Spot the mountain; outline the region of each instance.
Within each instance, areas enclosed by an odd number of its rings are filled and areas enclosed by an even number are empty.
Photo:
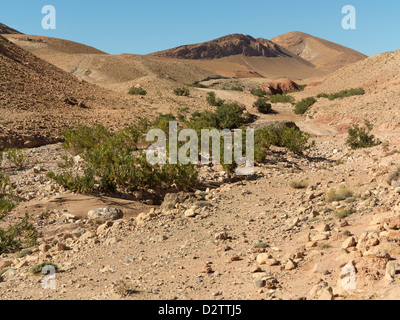
[[[264,39],[256,39],[248,35],[236,34],[232,34],[214,40],[202,43],[182,46],[164,51],[153,53],[150,55],[161,57],[183,59],[216,59],[236,55],[242,55],[248,57],[257,57],[261,56],[266,57],[278,57],[282,56],[289,57],[293,55],[291,53],[272,42]]]
[[[11,28],[4,24],[0,23],[0,34],[22,34],[22,33],[12,28]]]
[[[285,48],[269,40],[260,38],[256,39],[248,35],[237,34],[233,34],[203,43],[186,45],[171,49],[153,53],[148,56],[172,59],[183,60],[207,70],[224,76],[237,78],[256,77],[276,78],[289,77],[298,79],[321,76],[326,73],[315,69],[313,65]]]
[[[354,50],[332,42],[301,32],[291,32],[272,38],[271,41],[283,47],[312,64],[319,69],[329,71],[334,71],[346,65],[365,59],[367,56]]]
[[[71,41],[40,36],[22,35],[5,35],[5,37],[17,45],[34,54],[38,57],[82,79],[97,85],[120,92],[127,92],[131,86],[150,79],[156,82],[169,82],[176,88],[176,82],[185,83],[193,83],[205,79],[221,77],[218,75],[187,63],[184,61],[172,61],[150,56],[144,56],[129,54],[111,55],[103,52],[92,47]]]

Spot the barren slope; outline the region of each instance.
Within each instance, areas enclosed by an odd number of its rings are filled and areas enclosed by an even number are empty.
[[[272,41],[285,48],[311,63],[316,67],[323,70],[332,71],[350,63],[354,63],[367,57],[364,54],[332,42],[300,32],[290,32],[271,39]]]
[[[110,92],[89,84],[74,77],[38,58],[22,49],[0,35],[0,106],[2,114],[0,121],[0,144],[7,147],[16,146],[34,146],[59,140],[60,130],[64,127],[101,118],[101,110],[119,100]],[[76,99],[80,106],[67,103],[65,99]]]
[[[256,39],[252,37],[239,34],[234,34],[203,43],[188,45],[150,54],[152,56],[183,60],[197,66],[214,73],[229,77],[242,78],[252,78],[257,77],[276,78],[289,77],[299,79],[321,76],[325,73],[317,70],[308,62],[282,47],[271,41],[260,38]]]
[[[7,25],[0,23],[0,34],[20,34],[22,33],[12,28],[7,26]]]
[[[8,35],[7,38],[23,48],[33,53],[37,56],[58,67],[78,77],[87,81],[104,87],[110,89],[126,93],[131,86],[151,79],[155,85],[168,86],[168,81],[171,85],[176,86],[175,82],[186,83],[193,83],[204,79],[213,78],[217,78],[220,76],[181,61],[173,61],[151,57],[127,54],[115,55],[109,55],[92,47],[66,40],[45,37],[18,35]]]

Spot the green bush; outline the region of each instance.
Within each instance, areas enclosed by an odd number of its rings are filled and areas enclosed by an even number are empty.
[[[208,92],[208,97],[207,95],[206,101],[212,106],[221,106],[223,105],[225,101],[221,99],[217,99],[215,93],[213,92]]]
[[[26,214],[25,217],[19,222],[11,224],[6,229],[0,228],[0,254],[8,252],[13,252],[21,250],[25,246],[36,246],[38,233],[34,227],[30,222],[30,217]],[[17,204],[14,198],[13,192],[14,186],[11,184],[8,176],[0,173],[0,221],[3,221],[6,217]]]
[[[200,88],[208,88],[207,86],[202,84],[196,83],[194,84],[188,84],[189,87]]]
[[[361,88],[357,88],[355,89],[343,90],[339,92],[330,94],[322,93],[318,95],[317,94],[317,98],[326,98],[332,101],[338,99],[342,99],[348,97],[360,95],[364,95],[365,94],[365,90]]]
[[[128,92],[128,94],[133,95],[146,95],[147,93],[147,91],[142,88],[138,87],[132,87]]]
[[[286,94],[280,95],[282,94],[278,94],[274,95],[271,95],[270,99],[271,103],[291,103],[293,104],[295,100],[294,97],[291,96]]]
[[[348,138],[346,144],[350,146],[351,149],[369,148],[377,145],[382,144],[380,140],[375,138],[375,136],[369,133],[373,130],[373,125],[367,120],[365,120],[365,126],[361,127],[355,123],[348,131]]]
[[[295,114],[302,114],[306,113],[311,106],[316,103],[317,100],[313,97],[309,97],[305,99],[296,104],[295,109]]]
[[[306,189],[309,185],[309,181],[307,180],[300,180],[302,181],[296,180],[294,180],[290,182],[290,187],[294,188],[295,189]]]
[[[190,94],[190,93],[189,89],[182,87],[184,88],[178,88],[174,90],[174,94],[178,96],[189,96]]]
[[[238,86],[233,86],[229,89],[232,91],[236,91],[243,92],[244,90],[242,87]]]
[[[251,90],[251,94],[253,95],[262,98],[260,97],[264,97],[268,95],[268,92],[267,92],[263,90],[258,88],[258,89]]]
[[[218,123],[217,129],[234,129],[240,127],[244,122],[243,114],[244,110],[236,103],[229,104],[225,104],[218,106],[215,113]]]
[[[253,106],[261,113],[266,114],[270,113],[272,110],[272,105],[269,103],[268,103],[267,99],[263,98],[259,98],[254,104]]]
[[[25,156],[20,149],[7,149],[7,159],[11,165],[11,166],[19,168],[22,168],[25,164],[26,166],[27,161]]]
[[[255,138],[254,155],[256,163],[261,163],[265,160],[267,151],[271,145],[279,147],[283,147],[297,154],[302,154],[306,150],[312,147],[312,144],[309,143],[309,139],[310,135],[306,133],[295,128],[290,128],[283,124],[278,124],[276,125],[267,127],[267,128],[257,130],[255,133]]]
[[[330,202],[329,203],[337,201],[342,201],[347,199],[353,197],[354,194],[353,191],[346,187],[342,187],[337,189],[332,189],[326,194],[325,198],[326,202]]]

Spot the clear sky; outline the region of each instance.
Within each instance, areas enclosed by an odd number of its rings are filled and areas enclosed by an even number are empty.
[[[199,1],[185,0],[115,0],[111,1],[99,0],[13,0],[0,2],[0,21],[24,33],[67,39],[89,45],[112,54],[127,53],[145,54],[186,44],[202,42],[233,33],[249,34],[254,37],[270,38],[291,31],[302,31],[355,49],[368,55],[400,49],[400,0],[285,0],[281,1],[273,0],[203,0]],[[343,30],[341,21],[343,17],[342,10],[343,5],[353,5],[357,11],[357,30]],[[46,5],[53,5],[56,9],[56,30],[42,30],[42,7]]]

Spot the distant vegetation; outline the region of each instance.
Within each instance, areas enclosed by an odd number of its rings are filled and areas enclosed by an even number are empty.
[[[251,94],[258,97],[264,97],[268,95],[269,94],[265,91],[261,89],[253,89],[255,90],[251,90]]]
[[[280,95],[282,94],[279,94],[275,95],[271,95],[270,98],[271,103],[292,103],[292,105],[295,101],[294,97],[291,96],[286,94]]]
[[[322,93],[318,95],[317,94],[317,98],[326,98],[332,101],[338,99],[342,99],[346,97],[356,96],[359,95],[363,95],[365,94],[365,90],[361,88],[356,88],[358,89],[353,89],[345,90],[335,93],[330,94]]]
[[[182,87],[183,88],[178,88],[174,90],[174,94],[178,96],[189,96],[190,94],[190,93],[189,89]]]
[[[311,106],[316,103],[317,100],[313,97],[309,97],[305,99],[304,99],[296,104],[295,109],[295,114],[302,114],[306,113]]]
[[[290,182],[290,187],[291,187],[295,189],[305,189],[309,186],[309,182],[308,180],[304,180],[298,181],[299,180],[294,180]]]
[[[348,131],[349,136],[345,144],[349,145],[353,149],[367,148],[375,146],[381,144],[380,140],[375,138],[375,136],[369,133],[373,130],[373,125],[367,120],[365,120],[365,126],[361,127],[355,123]]]
[[[147,91],[142,88],[138,87],[132,87],[129,91],[128,93],[131,95],[146,95],[147,93]]]
[[[272,110],[272,106],[269,102],[268,104],[268,100],[264,98],[259,98],[254,104],[253,106],[261,113],[266,114],[270,113]]]
[[[212,106],[221,106],[223,105],[225,101],[221,99],[217,98],[214,92],[208,92],[208,95],[206,99],[208,103]]]
[[[209,88],[205,85],[201,84],[197,83],[198,84],[188,84],[189,87],[200,88]]]

